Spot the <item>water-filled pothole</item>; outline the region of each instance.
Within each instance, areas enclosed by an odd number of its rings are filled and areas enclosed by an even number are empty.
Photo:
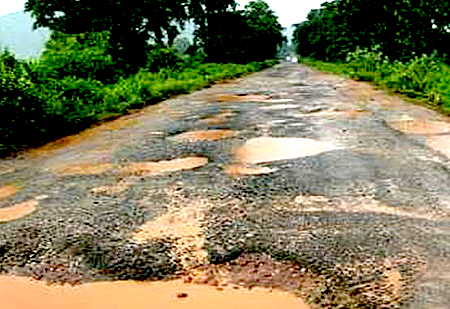
[[[18,190],[15,186],[2,186],[4,187],[0,187],[0,199],[6,198],[12,196],[16,194]]]
[[[206,308],[227,309],[231,308],[242,309],[272,309],[275,304],[286,309],[292,308],[301,309],[309,308],[292,294],[280,291],[273,291],[269,293],[269,289],[255,288],[251,290],[236,290],[226,287],[221,290],[211,286],[184,283],[180,280],[163,282],[142,282],[132,281],[98,282],[76,286],[49,286],[42,282],[31,280],[26,278],[5,276],[0,278],[0,295],[3,302],[12,308],[21,309],[53,309],[60,308],[73,309],[84,308],[88,309],[133,308],[139,308],[152,307],[162,309],[197,309]]]
[[[281,138],[267,137],[260,137],[248,140],[243,146],[235,151],[235,155],[240,162],[248,164],[253,164],[298,158],[303,157],[317,155],[327,151],[338,149],[333,143],[320,141],[304,138],[293,138],[285,137]]]
[[[225,170],[226,173],[232,176],[251,175],[259,175],[268,174],[272,173],[276,171],[276,169],[267,167],[250,167],[245,165],[241,165],[235,164],[236,165],[231,165],[226,167]]]
[[[37,200],[32,200],[24,202],[23,202],[10,207],[0,208],[0,223],[8,222],[16,220],[26,216],[30,214],[35,211],[39,203]]]
[[[393,120],[388,122],[388,125],[392,128],[399,131],[410,134],[429,134],[450,133],[450,123],[446,122],[438,121],[430,121],[412,118],[413,117],[404,116],[399,119]]]
[[[204,157],[186,157],[184,158],[179,158],[171,160],[166,160],[151,162],[136,162],[129,164],[129,165],[119,169],[119,174],[132,175],[146,175],[150,176],[157,175],[169,172],[172,172],[197,168],[205,165],[208,163],[208,159]]]
[[[57,167],[54,171],[54,173],[59,176],[65,176],[86,175],[95,175],[102,174],[106,172],[115,168],[114,164],[108,163],[99,163],[95,164],[87,163],[83,163],[79,164],[76,164]]]

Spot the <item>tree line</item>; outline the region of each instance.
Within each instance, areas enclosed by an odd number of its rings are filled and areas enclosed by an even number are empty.
[[[449,63],[447,42],[450,38],[450,5],[449,1],[427,0],[337,0],[323,3],[319,9],[310,11],[305,22],[298,24],[294,33],[294,41],[297,46],[297,53],[303,57],[311,57],[319,60],[330,61],[345,60],[347,53],[355,51],[357,47],[368,48],[379,44],[381,52],[392,60],[406,61],[422,54],[435,55]]]

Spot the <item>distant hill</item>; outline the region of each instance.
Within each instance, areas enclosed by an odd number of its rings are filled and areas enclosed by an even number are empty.
[[[19,59],[39,58],[40,55],[46,43],[50,36],[50,30],[46,28],[40,28],[36,30],[32,29],[34,21],[30,13],[20,11],[18,12],[12,13],[0,16],[0,49],[7,49],[13,52]]]

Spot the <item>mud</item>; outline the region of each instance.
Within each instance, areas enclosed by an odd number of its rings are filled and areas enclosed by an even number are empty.
[[[243,146],[235,151],[236,158],[241,162],[249,164],[253,164],[283,160],[286,160],[316,155],[331,150],[338,149],[336,146],[328,142],[320,142],[315,140],[303,138],[281,138],[261,137],[248,140]]]
[[[88,163],[83,163],[81,164],[70,165],[64,166],[60,166],[54,169],[54,173],[59,176],[65,176],[86,175],[95,175],[102,174],[106,172],[115,168],[115,164],[105,163],[90,164]]]
[[[293,295],[285,292],[277,291],[270,292],[264,289],[240,290],[235,290],[228,288],[220,291],[213,287],[201,285],[187,284],[180,281],[152,282],[121,281],[117,282],[100,282],[73,287],[69,286],[48,286],[43,283],[19,277],[0,277],[0,296],[4,304],[8,304],[8,308],[23,309],[34,309],[91,308],[95,309],[108,308],[141,308],[146,307],[174,309],[178,308],[183,309],[211,308],[222,309],[236,308],[249,309],[253,308],[257,309],[274,308],[274,306],[282,306],[287,309],[291,308],[300,309],[309,308]]]
[[[277,105],[263,106],[259,107],[260,110],[280,110],[293,109],[298,108],[298,105],[292,104],[281,104]]]
[[[216,125],[225,123],[231,117],[235,114],[229,111],[222,111],[220,114],[209,117],[199,120],[200,123],[203,123],[211,125]]]
[[[194,169],[205,165],[208,163],[208,159],[203,157],[187,157],[170,160],[165,160],[154,162],[136,162],[124,167],[119,169],[119,175],[142,175],[153,176],[169,172],[173,172],[178,171]]]
[[[14,186],[3,186],[5,187],[0,187],[0,199],[3,199],[8,197],[13,196],[18,192],[18,189]]]
[[[24,217],[29,215],[34,212],[39,204],[40,203],[36,200],[32,200],[24,202],[23,202],[10,207],[0,208],[0,223],[3,223],[13,221]]]

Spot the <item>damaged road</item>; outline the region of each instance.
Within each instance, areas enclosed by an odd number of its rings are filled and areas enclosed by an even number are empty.
[[[0,269],[3,273],[26,276],[53,282],[83,283],[95,281],[132,279],[137,280],[181,279],[188,283],[208,284],[220,289],[231,287],[238,289],[257,287],[290,291],[314,308],[328,308],[339,305],[344,308],[447,308],[450,304],[450,175],[450,120],[425,108],[407,103],[367,84],[315,71],[297,64],[283,63],[262,72],[168,100],[139,112],[0,162]]]

